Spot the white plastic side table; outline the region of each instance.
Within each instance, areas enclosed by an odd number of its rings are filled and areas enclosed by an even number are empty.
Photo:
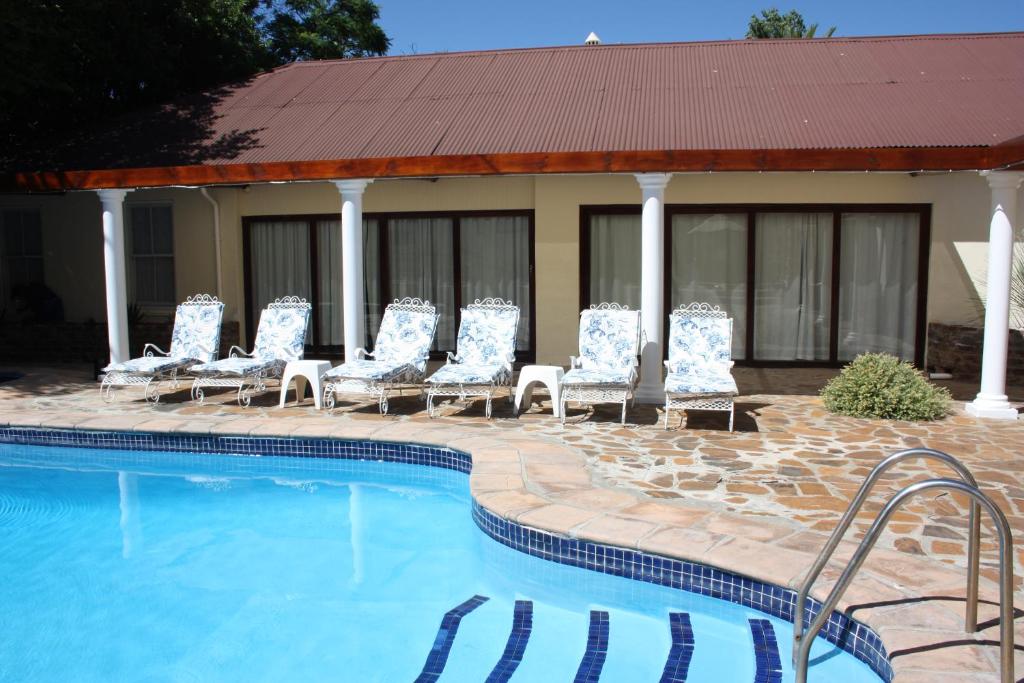
[[[296,391],[296,405],[301,404],[304,399],[307,382],[311,384],[314,402],[316,409],[321,409],[322,394],[321,381],[323,376],[332,366],[329,361],[308,360],[288,361],[282,377],[279,404],[280,409],[285,406],[287,392],[290,384],[294,378]]]
[[[533,385],[537,383],[544,384],[550,393],[554,417],[560,417],[560,383],[564,373],[563,367],[558,366],[529,365],[522,367],[519,373],[515,399],[515,410],[518,415],[524,399],[528,407],[532,401]]]

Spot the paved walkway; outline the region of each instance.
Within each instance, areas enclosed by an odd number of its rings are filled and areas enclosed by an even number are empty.
[[[725,414],[695,414],[687,424],[673,415],[668,432],[662,429],[660,409],[638,405],[623,428],[613,407],[572,411],[563,428],[540,401],[516,420],[506,402],[495,402],[495,420],[484,420],[481,402],[467,408],[447,404],[432,421],[414,395],[391,400],[392,414],[381,419],[372,403],[344,406],[331,415],[293,404],[278,410],[276,391],[256,399],[248,410],[234,404],[231,392],[212,396],[204,406],[192,405],[185,391],[169,396],[154,408],[139,400],[139,391],[125,393],[112,405],[101,403],[96,383],[80,368],[26,368],[26,378],[0,385],[0,424],[75,426],[82,428],[374,438],[444,444],[470,451],[474,457],[473,493],[482,504],[498,514],[549,531],[701,561],[783,585],[795,585],[867,472],[881,457],[902,448],[924,445],[952,453],[971,467],[982,486],[1007,515],[1018,539],[1024,536],[1024,422],[980,422],[959,411],[940,422],[925,424],[840,418],[826,414],[815,394],[833,371],[736,369],[742,397],[737,407],[736,433],[727,433]],[[994,680],[997,662],[995,606],[982,605],[983,630],[976,639],[961,632],[967,501],[943,492],[911,503],[895,517],[843,604],[882,635],[901,681],[934,681],[939,672],[967,681]],[[912,481],[948,473],[919,462],[909,462],[880,485],[877,500]],[[987,525],[983,533],[983,576],[995,580],[996,542]],[[1024,550],[1014,549],[1016,602],[1024,606]],[[873,501],[855,524],[860,537],[880,505]],[[970,398],[977,389],[971,384],[951,384],[955,397]],[[1017,670],[1024,674],[1024,647],[1018,644]],[[827,587],[839,573],[828,568],[821,583]],[[983,597],[995,599],[994,583],[985,582]],[[1018,620],[1018,643],[1024,643],[1024,620]],[[844,543],[839,553],[848,557],[853,543]],[[1020,402],[1024,392],[1015,388],[1011,397]]]

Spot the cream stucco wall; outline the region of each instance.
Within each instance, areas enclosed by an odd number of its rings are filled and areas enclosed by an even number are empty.
[[[975,322],[981,314],[976,297],[985,277],[990,194],[986,181],[976,173],[934,174],[720,174],[676,174],[666,188],[666,204],[790,203],[909,203],[933,205],[929,271],[928,320],[942,322]],[[640,191],[632,175],[583,175],[376,181],[366,189],[364,211],[381,212],[510,209],[535,210],[536,246],[537,361],[563,364],[576,349],[579,291],[579,209],[581,205],[639,204]],[[102,246],[99,200],[93,192],[51,196],[0,196],[0,207],[39,207],[43,219],[46,281],[64,300],[68,320],[105,319]],[[242,221],[246,216],[337,213],[340,205],[339,193],[332,183],[307,183],[209,189],[220,208],[223,297],[227,305],[226,318],[244,323]],[[129,194],[125,203],[170,203],[173,208],[175,236],[175,273],[178,298],[197,292],[217,292],[212,206],[194,189],[138,190]]]

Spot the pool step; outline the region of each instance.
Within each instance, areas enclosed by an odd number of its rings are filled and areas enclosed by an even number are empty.
[[[614,634],[609,611],[590,610],[588,626],[582,614],[563,612],[541,603],[536,608],[531,600],[515,600],[510,631],[507,604],[488,602],[488,597],[476,595],[445,613],[417,683],[472,681],[492,683],[538,680],[569,680],[575,671],[574,683],[647,679],[652,680],[660,674],[661,683],[683,683],[689,679],[709,680],[708,675],[717,668],[714,644],[704,639],[705,652],[698,651],[692,619],[687,612],[669,612],[668,619],[670,646],[663,635],[656,635],[651,631],[659,622],[648,617],[617,616]],[[753,683],[782,683],[783,668],[774,629],[768,619],[749,618],[748,623],[750,640],[746,646],[738,644],[734,657],[746,662],[744,678],[754,669]],[[652,669],[645,673],[638,668],[635,658],[623,659],[622,652],[635,651],[640,647],[654,648],[668,655],[654,655],[645,662]],[[612,634],[615,638],[618,655],[609,651]],[[495,635],[508,633],[504,639]]]

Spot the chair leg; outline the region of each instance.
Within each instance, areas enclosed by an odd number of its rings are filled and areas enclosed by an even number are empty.
[[[734,417],[734,404],[730,403],[729,416],[729,431],[733,433]]]
[[[622,425],[625,425],[626,420],[627,402],[627,397],[624,396],[622,403],[621,422]]]
[[[669,415],[670,409],[669,411],[670,402],[668,398],[666,398],[665,407],[664,424],[664,428],[667,432],[668,428]]]

